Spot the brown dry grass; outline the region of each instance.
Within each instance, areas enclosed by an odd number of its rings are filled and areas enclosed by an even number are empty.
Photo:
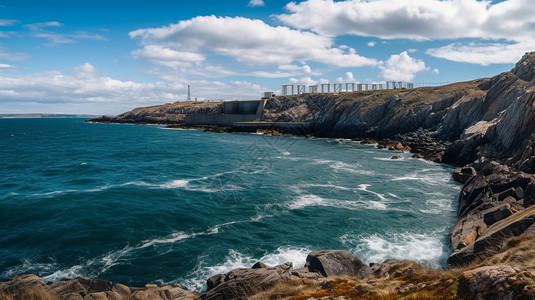
[[[462,276],[462,269],[442,270],[438,270],[426,268],[412,261],[405,261],[404,263],[392,269],[390,274],[396,278],[391,279],[383,278],[379,279],[372,277],[360,280],[354,278],[346,277],[335,278],[321,285],[315,284],[311,284],[301,287],[294,285],[282,285],[272,289],[265,291],[251,299],[259,300],[264,299],[279,299],[302,300],[311,298],[332,297],[338,297],[342,296],[347,299],[457,299],[462,298],[459,292],[459,288],[456,279]],[[404,287],[413,287],[410,289],[403,292]],[[400,286],[403,293],[399,290]],[[426,284],[423,286],[416,285]]]
[[[286,299],[289,297],[312,293],[318,289],[319,285],[311,281],[303,280],[305,281],[295,281],[291,283],[280,283],[269,289],[261,292],[249,298],[249,300],[267,300]]]
[[[524,237],[515,237],[507,239],[504,243],[499,252],[481,261],[475,263],[471,265],[471,268],[490,265],[505,264],[514,267],[520,268],[526,271],[535,271],[535,237],[531,236],[526,236]]]

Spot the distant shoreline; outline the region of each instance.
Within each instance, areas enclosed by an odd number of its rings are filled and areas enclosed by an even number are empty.
[[[30,113],[28,114],[0,114],[0,119],[8,119],[29,118],[95,118],[99,116],[97,115],[75,114],[50,114],[34,113]]]

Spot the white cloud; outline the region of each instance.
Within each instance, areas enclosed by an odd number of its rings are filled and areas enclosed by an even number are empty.
[[[310,77],[303,77],[301,78],[290,78],[289,81],[290,84],[299,85],[304,85],[309,86],[314,85],[318,85],[318,82]]]
[[[99,75],[98,74],[95,68],[90,64],[86,62],[82,65],[75,68],[74,69],[74,77],[77,79],[91,79],[95,78]]]
[[[377,64],[377,60],[359,56],[354,49],[335,47],[333,39],[313,33],[296,30],[281,26],[275,27],[269,25],[260,20],[256,20],[240,17],[225,17],[205,16],[182,21],[178,23],[158,28],[140,29],[128,33],[131,38],[139,38],[143,46],[152,45],[179,52],[187,51],[198,53],[199,55],[214,54],[233,58],[240,62],[251,65],[281,65],[290,64],[296,61],[315,61],[338,67],[350,67],[373,66]]]
[[[19,61],[24,60],[29,58],[29,55],[25,53],[19,52],[9,52],[4,49],[5,48],[0,47],[0,59],[3,59],[13,61]]]
[[[340,76],[337,80],[338,83],[353,83],[358,81],[354,78],[354,76],[352,72],[346,72],[346,76],[345,78],[341,77]]]
[[[13,66],[12,65],[0,63],[0,68],[13,68]]]
[[[248,6],[251,7],[256,7],[265,6],[265,4],[263,0],[250,0]]]
[[[312,72],[311,67],[307,65],[297,66],[299,65],[287,64],[286,65],[282,65],[278,66],[279,71],[280,70],[291,71],[299,73],[311,74]]]
[[[427,51],[430,55],[455,61],[481,64],[500,63],[512,63],[518,60],[525,51],[533,51],[535,44],[535,7],[531,0],[507,0],[497,3],[489,1],[467,0],[377,0],[373,1],[359,0],[334,1],[330,0],[309,0],[298,3],[292,2],[286,6],[288,13],[276,17],[284,23],[299,29],[307,29],[327,36],[352,35],[376,37],[384,39],[409,39],[418,41],[469,38],[488,41],[477,45],[458,43]],[[508,50],[507,54],[503,55],[502,50]]]
[[[182,101],[186,99],[187,87],[189,83],[192,87],[192,96],[202,99],[258,99],[263,91],[268,90],[256,84],[244,81],[227,83],[219,81],[195,80],[187,80],[181,77],[167,78],[173,81],[159,81],[152,83],[142,83],[131,81],[124,81],[101,75],[91,64],[86,63],[75,68],[72,75],[54,71],[34,74],[21,77],[3,77],[0,81],[0,107],[2,107],[2,113],[14,113],[27,112],[29,106],[36,112],[54,113],[117,114],[141,106],[155,105],[169,102]],[[5,110],[9,107],[9,111]]]
[[[367,43],[367,46],[370,47],[374,47],[376,44],[376,42],[372,41],[371,41]]]
[[[147,45],[140,49],[136,50],[131,53],[136,58],[145,59],[154,63],[162,65],[173,68],[190,66],[192,63],[196,63],[204,61],[205,57],[201,54],[191,52],[183,51],[177,51],[164,47],[160,45]]]
[[[422,71],[427,70],[425,63],[421,60],[410,57],[406,51],[405,51],[397,55],[391,55],[389,59],[383,65],[379,66],[382,71],[379,75],[386,80],[405,81],[410,82],[414,78],[416,73]]]
[[[502,63],[513,63],[519,60],[525,52],[535,50],[535,40],[527,40],[522,42],[513,44],[499,43],[455,43],[439,48],[428,49],[426,53],[433,56],[457,62],[466,63],[476,63],[482,65],[486,65]]]
[[[105,40],[107,39],[99,34],[95,34],[84,32],[77,32],[68,34],[58,33],[44,28],[49,27],[61,27],[64,25],[62,23],[55,21],[49,21],[51,22],[46,22],[29,24],[24,26],[30,30],[30,35],[37,38],[42,38],[48,40],[44,45],[49,47],[53,47],[57,46],[61,44],[67,44],[74,43],[78,39]]]
[[[438,75],[440,73],[439,69],[435,68],[434,67],[433,72],[434,74]]]
[[[11,26],[16,24],[20,22],[18,20],[8,19],[0,19],[0,26]]]

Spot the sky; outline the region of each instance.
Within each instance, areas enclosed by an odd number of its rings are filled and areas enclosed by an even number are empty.
[[[535,6],[531,0],[482,1],[474,0],[309,0],[292,2],[275,0],[206,0],[186,1],[178,0],[126,1],[0,0],[0,113],[62,113],[114,115],[139,107],[187,100],[187,86],[191,84],[191,96],[200,100],[232,100],[259,99],[265,90],[280,93],[282,84],[361,83],[379,83],[391,80],[413,82],[417,86],[443,84],[488,77],[510,70],[525,52],[535,51]]]

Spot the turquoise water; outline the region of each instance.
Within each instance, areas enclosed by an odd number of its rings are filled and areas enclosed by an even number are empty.
[[[444,266],[448,253],[447,233],[455,222],[456,200],[461,186],[451,181],[451,167],[411,158],[409,153],[401,154],[402,160],[391,160],[392,152],[344,139],[311,139],[287,136],[281,137],[252,134],[222,134],[170,129],[156,126],[100,124],[86,124],[80,119],[0,119],[0,280],[24,273],[36,273],[50,282],[64,277],[91,276],[136,286],[151,283],[174,283],[196,291],[203,290],[206,277],[238,267],[249,267],[258,260],[273,265],[292,260],[295,266],[303,266],[307,252],[323,249],[346,249],[366,262],[381,262],[389,257],[414,259],[432,266]]]

